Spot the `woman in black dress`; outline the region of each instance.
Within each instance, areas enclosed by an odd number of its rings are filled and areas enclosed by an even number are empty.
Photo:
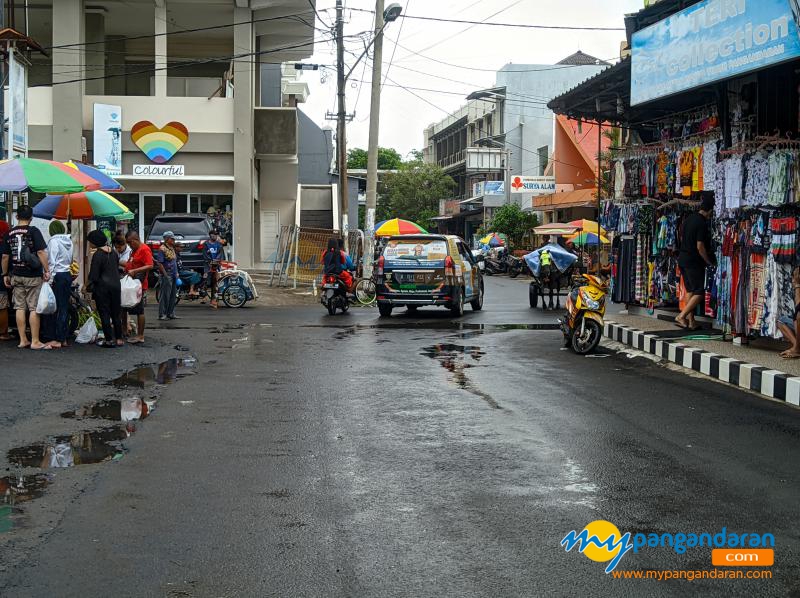
[[[118,269],[119,265],[118,257],[109,246],[105,234],[98,229],[89,233],[88,239],[90,246],[96,250],[92,259],[88,280],[88,286],[96,305],[100,318],[104,336],[104,340],[97,344],[102,347],[109,348],[124,345],[122,327],[120,318],[121,308],[121,289]]]

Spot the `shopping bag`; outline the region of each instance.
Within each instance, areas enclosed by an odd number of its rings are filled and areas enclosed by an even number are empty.
[[[49,283],[44,283],[41,288],[37,304],[36,313],[40,315],[47,315],[54,314],[57,310],[57,305],[55,296]]]
[[[126,275],[121,281],[121,308],[132,308],[141,302],[142,296],[142,286],[140,281]]]
[[[89,344],[96,341],[98,334],[97,328],[93,318],[89,317],[82,327],[80,328],[76,337],[76,342],[80,344]]]

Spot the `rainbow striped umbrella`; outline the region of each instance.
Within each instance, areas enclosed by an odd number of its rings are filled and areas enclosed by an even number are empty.
[[[598,238],[601,244],[609,244],[610,240],[604,236],[599,237],[594,233],[586,231],[578,233],[566,238],[571,241],[576,245],[598,245]]]
[[[88,176],[97,181],[100,185],[99,190],[109,192],[119,192],[124,191],[124,186],[110,176],[106,174],[99,169],[82,163],[76,163],[72,161],[67,161],[65,165],[78,171]]]
[[[0,191],[12,192],[31,191],[42,193],[54,193],[63,194],[97,190],[101,185],[98,181],[74,168],[71,168],[65,164],[58,162],[28,158],[16,158],[0,162]]]
[[[46,219],[54,218],[64,220],[70,218],[80,220],[87,220],[99,217],[114,217],[118,219],[130,218],[132,214],[126,206],[110,195],[102,191],[94,191],[64,195],[48,195],[33,207],[34,216]]]
[[[378,223],[375,230],[375,236],[388,236],[412,234],[428,234],[426,230],[414,222],[397,218],[395,218]]]

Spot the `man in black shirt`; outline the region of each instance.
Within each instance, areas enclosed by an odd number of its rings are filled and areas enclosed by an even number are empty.
[[[696,330],[698,326],[695,321],[694,313],[703,298],[705,287],[705,273],[707,265],[713,265],[713,258],[711,254],[708,221],[713,213],[714,199],[712,195],[704,195],[698,211],[687,218],[684,224],[679,257],[678,261],[686,294],[685,307],[675,319],[676,325],[689,330]]]
[[[39,337],[40,319],[36,311],[40,291],[43,283],[49,279],[47,247],[42,234],[36,227],[30,225],[33,215],[31,206],[22,205],[17,210],[17,225],[9,230],[3,249],[2,262],[2,273],[5,285],[12,287],[12,297],[16,314],[16,321],[20,339],[19,348],[30,347],[35,350],[51,349],[49,345],[42,344]],[[26,331],[26,311],[30,313],[31,342],[28,342]]]

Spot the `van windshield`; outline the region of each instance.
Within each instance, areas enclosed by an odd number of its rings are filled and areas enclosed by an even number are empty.
[[[150,236],[155,237],[163,235],[164,232],[171,231],[175,234],[184,237],[197,237],[204,238],[208,236],[209,228],[206,220],[194,217],[181,217],[164,217],[156,219],[153,224],[150,232]]]
[[[432,262],[436,263],[444,261],[447,255],[447,245],[445,239],[426,239],[412,238],[407,240],[403,239],[393,239],[389,241],[384,249],[383,254],[386,261],[398,264],[408,263],[413,264],[424,264],[428,265]]]

